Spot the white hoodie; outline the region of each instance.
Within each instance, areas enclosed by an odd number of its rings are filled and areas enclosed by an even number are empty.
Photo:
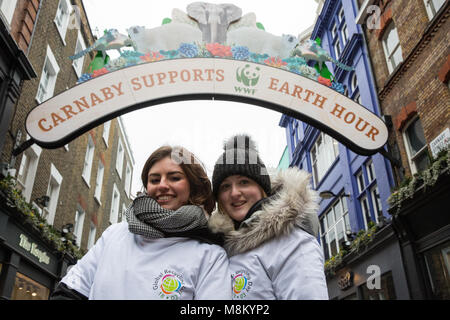
[[[90,299],[101,299],[105,300],[118,299],[141,299],[152,300],[165,299],[201,300],[212,299],[225,300],[230,299],[228,259],[224,250],[220,246],[203,243],[187,238],[176,237],[151,239],[129,232],[127,222],[123,222],[113,225],[106,229],[95,245],[76,265],[72,267],[62,281],[70,288],[77,291]]]
[[[261,210],[254,213],[238,230],[234,230],[233,221],[226,215],[214,212],[209,222],[210,229],[214,232],[222,232],[226,234],[225,248],[230,258],[230,272],[233,280],[232,285],[233,299],[247,299],[251,300],[268,299],[286,300],[315,299],[328,299],[328,294],[324,269],[324,261],[323,252],[316,238],[318,233],[319,224],[317,214],[317,194],[310,186],[310,176],[307,172],[294,168],[279,171],[272,179],[272,190],[275,195],[268,203],[264,204]]]

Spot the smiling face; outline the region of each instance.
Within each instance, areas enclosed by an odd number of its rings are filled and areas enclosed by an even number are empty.
[[[147,194],[152,198],[156,200],[161,207],[171,210],[176,210],[182,206],[188,204],[190,193],[190,184],[182,168],[174,161],[169,156],[161,160],[156,162],[150,169],[148,173]]]
[[[218,193],[218,202],[225,212],[227,214],[234,220],[239,222],[243,220],[247,214],[249,210],[255,203],[263,198],[263,194],[259,185],[253,180],[247,177],[239,175],[234,175],[226,178],[220,185]]]

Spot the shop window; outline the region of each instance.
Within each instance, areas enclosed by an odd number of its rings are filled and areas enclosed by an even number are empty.
[[[378,289],[374,288],[370,290],[367,284],[361,286],[362,300],[396,300],[396,295],[393,280],[392,274],[393,273],[389,272],[381,276],[380,283],[380,288]]]
[[[17,4],[17,0],[0,0],[0,11],[2,15],[5,19],[7,23],[7,24],[11,24],[11,23],[15,9]]]
[[[403,132],[404,139],[409,162],[411,166],[411,170],[413,174],[419,171],[425,170],[429,166],[428,152],[426,140],[424,134],[423,128],[419,117],[416,117],[405,129]]]
[[[46,287],[20,273],[17,273],[13,290],[11,300],[48,300],[50,290]]]
[[[313,171],[313,175],[315,186],[317,187],[320,181],[338,156],[338,145],[337,141],[332,138],[324,133],[320,133],[310,153]]]
[[[384,52],[389,71],[391,74],[399,64],[403,61],[402,52],[396,27],[392,22],[385,32],[382,40]]]
[[[429,280],[431,288],[432,294],[432,299],[439,300],[450,300],[450,241],[449,241],[428,251],[424,254],[427,270]]]
[[[325,259],[328,259],[338,253],[342,244],[342,242],[347,241],[346,231],[350,231],[350,226],[348,212],[348,208],[346,204],[346,200],[344,197],[340,197],[337,202],[333,204],[331,208],[325,213],[323,215],[320,221],[321,244],[324,251]]]
[[[439,10],[443,5],[445,2],[445,0],[424,0],[424,2],[429,19],[432,20]]]
[[[41,103],[47,100],[53,96],[57,77],[60,69],[57,63],[52,51],[47,44],[47,51],[40,80],[36,97],[37,102]]]

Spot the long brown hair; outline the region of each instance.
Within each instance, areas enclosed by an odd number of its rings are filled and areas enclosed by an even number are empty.
[[[184,147],[177,146],[173,147],[169,146],[162,146],[153,152],[146,161],[141,174],[141,178],[145,191],[147,188],[148,178],[148,174],[153,165],[157,162],[168,157],[169,157],[181,167],[189,182],[190,190],[189,202],[194,205],[201,206],[210,214],[214,210],[215,206],[211,183],[202,164],[195,155]]]

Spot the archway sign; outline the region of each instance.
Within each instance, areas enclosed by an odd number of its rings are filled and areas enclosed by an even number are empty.
[[[121,56],[83,75],[76,86],[51,98],[31,110],[26,119],[26,128],[33,141],[44,148],[55,148],[60,147],[89,130],[110,119],[138,109],[166,102],[199,99],[214,99],[249,103],[281,112],[308,123],[327,133],[359,154],[370,155],[380,151],[387,141],[388,131],[384,122],[369,110],[343,95],[343,86],[330,77],[326,78],[319,73],[327,67],[323,62],[330,61],[347,70],[352,69],[333,60],[316,42],[310,40],[299,44],[296,37],[288,35],[276,36],[265,31],[252,12],[242,17],[241,8],[228,4],[213,4],[199,2],[188,5],[186,13],[178,9],[172,10],[172,19],[164,19],[164,25],[152,29],[136,26],[128,29],[128,35],[122,35],[112,28],[91,47],[70,58],[75,59],[93,50],[100,52],[97,56],[104,62],[105,50],[118,49]],[[133,46],[134,50],[119,50],[125,46]],[[316,61],[318,68],[310,67],[311,61]]]

